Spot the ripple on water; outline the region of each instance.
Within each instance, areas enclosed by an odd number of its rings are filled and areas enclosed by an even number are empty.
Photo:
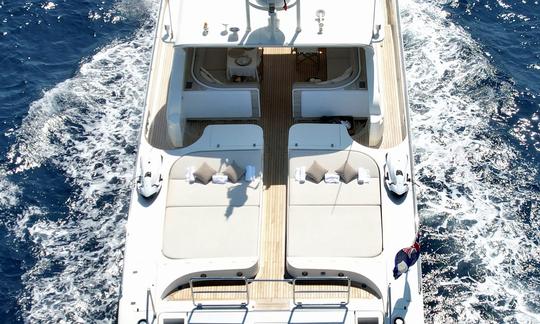
[[[103,48],[82,64],[76,75],[45,92],[42,98],[31,104],[29,112],[19,129],[13,132],[17,142],[9,149],[8,158],[16,173],[22,174],[46,164],[58,169],[64,174],[73,191],[67,203],[67,214],[59,219],[46,217],[50,211],[35,207],[27,207],[13,227],[13,232],[24,233],[24,237],[32,244],[35,263],[23,276],[23,292],[19,300],[25,322],[61,322],[114,321],[120,282],[125,223],[135,159],[136,145],[145,93],[146,80],[151,53],[154,21],[152,17],[128,40],[119,40]],[[157,5],[152,1],[145,6],[156,15]]]
[[[426,316],[429,322],[507,322],[540,321],[540,283],[530,279],[540,277],[539,268],[529,266],[536,263],[540,255],[540,244],[537,233],[540,195],[535,180],[538,176],[538,166],[522,159],[521,153],[508,144],[492,121],[505,113],[511,114],[516,108],[513,85],[500,79],[480,47],[465,30],[447,19],[447,13],[436,4],[410,0],[401,2],[407,70],[416,164],[417,181],[420,185],[419,210],[424,223],[424,247],[427,251],[423,258]]]

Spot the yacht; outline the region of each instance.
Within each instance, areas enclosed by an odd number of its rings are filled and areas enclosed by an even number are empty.
[[[413,182],[413,165],[398,0],[226,0],[162,0],[157,27],[145,104],[134,184],[126,230],[123,274],[117,322],[173,324],[190,323],[424,323],[418,239],[419,224]]]

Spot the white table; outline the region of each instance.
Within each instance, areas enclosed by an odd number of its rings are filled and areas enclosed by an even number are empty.
[[[257,48],[246,50],[239,48],[233,48],[227,50],[227,78],[230,79],[234,76],[240,76],[251,77],[258,81],[259,81],[259,77],[258,73],[257,68],[260,62],[260,59]],[[239,65],[236,63],[236,59],[241,56],[245,56],[251,58],[251,62],[244,66]],[[244,52],[240,55],[231,55],[232,53],[237,54],[241,51]]]

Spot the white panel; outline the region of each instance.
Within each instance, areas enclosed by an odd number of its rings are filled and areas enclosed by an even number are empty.
[[[289,141],[288,145],[290,149],[312,147],[317,147],[329,149],[341,147],[341,133],[344,126],[336,124],[315,124],[307,123],[305,124],[299,124],[293,125],[289,131]]]
[[[204,130],[209,133],[210,142],[210,147],[215,148],[215,147],[226,148],[239,148],[249,146],[253,148],[261,148],[263,144],[263,131],[259,126],[255,125],[210,125]]]
[[[259,226],[258,224],[260,207],[252,206],[235,207],[221,206],[214,207],[168,207],[166,211],[163,236],[163,254],[168,257],[174,259],[211,258],[258,257]]]
[[[367,90],[346,90],[338,91],[334,90],[310,91],[304,90],[301,94],[301,113],[302,117],[340,116],[367,117],[369,116],[369,96]]]
[[[181,12],[174,25],[175,45],[193,45],[201,47],[206,45],[226,47],[252,45],[271,45],[303,47],[325,47],[322,45],[345,44],[356,44],[369,45],[372,39],[375,8],[375,0],[341,0],[337,5],[335,1],[321,0],[298,1],[294,3],[301,3],[300,14],[300,22],[301,32],[297,32],[297,13],[298,5],[291,6],[289,10],[276,10],[276,17],[279,21],[277,30],[272,34],[268,28],[268,11],[257,9],[249,5],[249,17],[251,24],[251,31],[246,33],[248,20],[245,1],[238,0],[233,1],[198,0],[196,1],[171,1],[173,11]],[[323,32],[319,33],[319,24],[315,21],[317,10],[325,10]],[[236,27],[240,30],[236,33],[230,32],[224,33],[223,24]],[[207,23],[207,32],[204,32],[204,23]]]
[[[381,211],[381,206],[289,206],[287,224],[287,257],[374,257],[381,253],[383,245]],[[329,269],[333,266],[329,264]]]
[[[185,111],[186,118],[247,118],[252,117],[252,108],[251,93],[249,90],[241,91],[236,90],[234,91],[221,90],[219,91],[185,91],[183,94],[183,107]]]
[[[173,65],[171,71],[172,71],[169,83],[167,103],[167,124],[168,136],[172,144],[176,147],[181,147],[183,143],[183,122],[185,118],[182,112],[181,99],[182,92],[177,89],[181,89],[184,81],[184,73],[177,73],[180,71],[184,71],[185,61],[185,52],[183,49],[177,48],[174,54]]]

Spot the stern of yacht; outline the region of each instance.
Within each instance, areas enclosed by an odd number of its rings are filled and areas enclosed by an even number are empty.
[[[226,28],[221,34],[215,31],[217,20],[237,15],[244,2],[218,3],[207,0],[164,1],[160,12],[139,150],[139,156],[161,156],[161,192],[148,200],[133,190],[127,227],[121,296],[118,323],[370,323],[392,323],[400,318],[409,323],[423,323],[420,263],[413,265],[406,274],[396,280],[391,276],[396,252],[415,241],[418,226],[414,188],[399,198],[385,186],[385,163],[388,152],[411,156],[398,10],[396,0],[343,1],[361,13],[354,22],[370,29],[361,33],[368,42],[347,44],[345,34],[317,43],[303,35],[319,35],[317,31],[293,29],[294,22],[280,8],[281,30],[297,30],[286,41],[277,44],[260,41],[263,29],[244,29],[245,36]],[[363,175],[350,181],[311,181],[298,176],[311,168],[315,161],[327,173],[334,173],[346,164]],[[237,182],[201,181],[193,179],[194,172],[213,170],[209,173],[222,175],[233,162],[240,171],[252,170],[249,179],[241,176]],[[328,21],[337,23],[327,2],[314,0],[302,3],[303,11],[320,14],[315,8],[325,7]],[[260,13],[261,1],[245,1],[252,24],[267,20],[267,12]],[[211,12],[194,10],[204,5],[217,6]],[[300,11],[300,1],[288,1],[292,9]],[[204,26],[202,33],[195,32],[195,24]]]

